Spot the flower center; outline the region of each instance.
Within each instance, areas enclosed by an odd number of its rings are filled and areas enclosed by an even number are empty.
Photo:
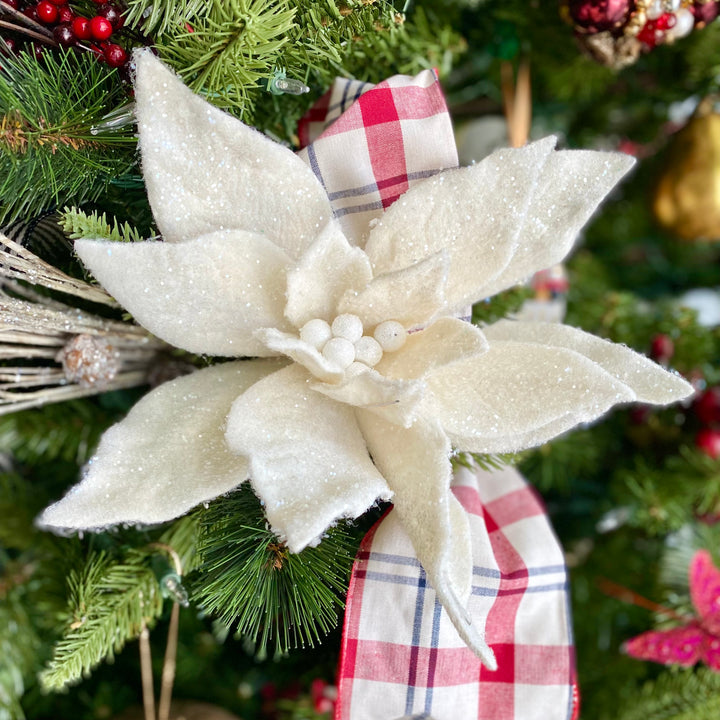
[[[335,317],[331,324],[320,318],[311,319],[300,329],[300,339],[318,350],[326,359],[352,376],[366,371],[377,364],[382,359],[384,352],[393,352],[402,347],[406,340],[407,332],[401,323],[391,320],[383,322],[375,327],[372,335],[366,335],[361,319],[355,314],[342,314]]]

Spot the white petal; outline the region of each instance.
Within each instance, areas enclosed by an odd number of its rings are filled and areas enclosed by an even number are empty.
[[[389,379],[372,369],[353,377],[341,384],[316,383],[312,387],[319,392],[339,402],[378,413],[391,422],[400,424],[407,427],[415,420],[417,407],[422,397],[425,388],[423,383],[415,380]]]
[[[486,296],[491,296],[528,278],[537,271],[550,267],[561,261],[570,251],[579,232],[604,198],[635,163],[634,158],[622,153],[571,150],[551,153],[537,184],[520,233],[520,244],[510,263],[496,279],[483,289]]]
[[[350,288],[363,289],[372,278],[372,272],[368,258],[361,249],[351,247],[343,235],[338,223],[333,221],[287,274],[287,304],[284,315],[299,329],[308,321],[315,318],[321,318],[330,322],[338,313],[337,309],[340,298]]]
[[[448,308],[452,310],[461,308],[485,296],[484,290],[507,266],[522,240],[521,231],[534,190],[547,159],[555,144],[555,138],[548,138],[520,149],[506,149],[497,151],[477,165],[443,173],[417,184],[391,206],[370,234],[366,247],[366,251],[377,274],[398,270],[418,262],[443,249],[447,249],[451,258],[446,293]]]
[[[141,399],[124,419],[106,432],[81,481],[61,500],[47,508],[38,520],[39,525],[52,529],[95,530],[122,523],[159,523],[178,517],[200,503],[232,490],[247,478],[248,462],[230,452],[224,438],[225,420],[233,400],[256,381],[281,367],[276,359],[220,364],[165,383]]]
[[[513,452],[542,443],[578,424],[596,419],[615,404],[636,400],[635,393],[626,385],[612,376],[599,365],[574,351],[563,348],[549,348],[529,342],[490,342],[490,348],[486,353],[442,367],[427,376],[428,393],[424,412],[436,417],[456,447],[462,450],[486,453]]]
[[[103,287],[121,303],[140,324],[165,341],[191,352],[225,356],[265,356],[274,354],[253,337],[253,331],[262,326],[289,327],[284,319],[286,253],[262,236],[241,231],[214,232],[184,243],[148,242],[126,243],[79,239],[75,244],[76,253]]]
[[[375,463],[383,474],[394,493],[393,502],[404,528],[431,583],[446,610],[463,637],[469,639],[480,656],[490,667],[494,666],[494,656],[480,636],[483,628],[473,630],[466,609],[472,582],[472,549],[469,524],[463,508],[450,491],[452,472],[448,457],[451,450],[449,441],[435,421],[416,422],[409,430],[362,411],[358,411],[358,421]]]
[[[264,503],[267,517],[274,531],[285,540],[292,552],[297,552],[318,539],[338,518],[359,516],[380,497],[387,499],[391,494],[384,479],[373,464],[356,422],[353,408],[336,402],[311,389],[309,375],[299,366],[290,366],[255,384],[233,404],[228,420],[226,438],[232,450],[249,458],[252,486]]]
[[[391,319],[399,322],[407,328],[425,324],[440,313],[445,306],[445,289],[449,264],[449,258],[446,252],[441,251],[423,261],[400,270],[379,275],[362,291],[347,290],[337,310],[342,313],[351,313],[359,316],[366,327],[372,327],[384,321]]]
[[[137,70],[135,95],[144,177],[155,219],[166,240],[181,242],[218,229],[241,229],[265,234],[296,260],[333,215],[325,191],[305,163],[290,151],[211,105],[188,89],[178,77],[149,52],[134,54]]]
[[[337,382],[341,380],[344,374],[343,370],[325,358],[316,348],[301,340],[298,336],[280,331],[273,328],[263,328],[255,332],[256,337],[274,354],[279,353],[287,356],[304,367],[317,378],[326,382]]]
[[[590,359],[633,390],[638,402],[664,405],[686,398],[694,392],[693,387],[680,376],[667,371],[646,357],[624,346],[600,338],[570,326],[552,323],[523,322],[503,320],[484,329],[488,340],[493,343],[497,341],[519,341],[547,346],[568,348]]]
[[[377,368],[380,373],[392,378],[420,378],[433,369],[465,358],[483,353],[488,349],[488,343],[481,330],[467,322],[454,318],[441,318],[424,330],[408,335],[406,342],[399,350],[391,353],[385,353]]]

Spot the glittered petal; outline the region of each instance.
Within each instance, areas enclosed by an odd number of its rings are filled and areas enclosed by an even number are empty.
[[[561,347],[573,350],[588,358],[633,390],[639,402],[664,405],[684,399],[694,392],[693,387],[680,376],[667,371],[644,356],[624,346],[604,340],[574,327],[555,323],[526,322],[503,320],[483,329],[489,342],[502,341],[519,341],[551,347]]]
[[[442,367],[427,376],[428,393],[424,411],[438,420],[457,448],[467,451],[485,453],[513,452],[543,443],[578,424],[596,419],[615,404],[636,400],[635,393],[626,385],[613,377],[597,364],[574,351],[563,348],[549,348],[530,343],[493,341],[486,353]]]
[[[296,335],[282,332],[273,328],[263,328],[255,332],[256,337],[274,354],[282,354],[292,359],[304,367],[317,378],[326,382],[338,382],[343,376],[344,372],[333,363],[327,360],[318,350],[302,340]]]
[[[448,457],[451,450],[449,440],[435,421],[416,422],[411,428],[403,428],[363,411],[358,411],[358,421],[375,463],[385,477],[394,494],[393,501],[397,513],[423,567],[441,602],[461,634],[471,640],[473,648],[490,667],[495,667],[494,657],[477,630],[473,631],[466,609],[472,583],[472,551],[469,524],[464,511],[450,491],[452,472]]]
[[[124,419],[106,432],[81,481],[61,500],[47,508],[38,521],[40,526],[57,530],[96,530],[121,523],[159,523],[178,517],[199,503],[210,500],[233,489],[247,479],[248,464],[246,460],[230,452],[224,438],[225,420],[233,400],[259,379],[283,366],[278,360],[259,360],[216,365],[163,384],[141,399]]]
[[[561,261],[571,249],[579,232],[604,198],[635,163],[635,159],[622,153],[571,150],[551,153],[536,187],[520,233],[521,241],[510,263],[494,281],[484,288],[485,295],[490,296],[529,278],[537,271],[550,267]]]
[[[350,288],[363,289],[372,278],[372,272],[368,258],[361,249],[351,247],[342,233],[339,224],[333,221],[287,274],[287,304],[284,315],[299,329],[308,321],[315,318],[322,318],[330,323],[338,313],[337,308],[339,299]]]
[[[704,549],[696,552],[691,561],[688,573],[691,597],[705,628],[720,639],[720,570],[714,565],[711,554]]]
[[[285,267],[288,262],[287,255],[266,237],[242,231],[219,231],[182,243],[148,242],[126,243],[79,239],[75,244],[76,253],[103,287],[121,303],[140,324],[165,341],[191,352],[223,356],[262,356],[275,355],[251,335],[257,328],[265,326],[289,328],[283,316],[285,300]]]
[[[388,319],[396,320],[406,327],[411,327],[425,324],[438,314],[445,306],[445,289],[449,264],[449,257],[445,251],[436,254],[425,260],[404,269],[379,275],[362,291],[349,290],[344,296],[338,308],[339,312],[356,314],[360,317],[366,327],[372,327]]]
[[[424,330],[409,335],[404,345],[397,351],[385,354],[376,369],[389,378],[420,378],[435,368],[483,353],[488,349],[488,343],[481,330],[467,322],[452,318],[441,318]]]
[[[252,486],[264,503],[267,517],[274,531],[286,541],[290,550],[295,553],[318,540],[328,527],[341,518],[359,516],[380,497],[387,499],[391,494],[384,479],[373,464],[356,422],[353,408],[336,402],[312,389],[308,373],[298,366],[290,366],[255,384],[233,404],[228,420],[226,439],[232,450],[249,458]]]
[[[144,177],[154,215],[163,236],[169,241],[184,241],[218,229],[238,229],[263,233],[296,260],[333,215],[325,192],[311,170],[294,153],[211,105],[187,88],[177,76],[148,51],[134,53],[137,72],[135,95]]]
[[[627,641],[623,646],[623,650],[631,657],[642,660],[648,660],[668,665],[678,665],[684,667],[691,667],[701,659],[706,641],[707,633],[694,622],[688,625],[665,630],[646,632]]]
[[[520,149],[506,149],[497,151],[477,165],[443,173],[417,184],[391,206],[371,232],[366,247],[376,274],[402,269],[420,261],[443,249],[449,252],[451,259],[446,290],[448,310],[457,310],[487,295],[484,289],[507,267],[522,240],[521,231],[535,187],[555,143],[555,138],[550,137]]]
[[[424,391],[424,384],[416,380],[388,379],[373,369],[369,369],[361,374],[353,377],[341,384],[315,383],[312,388],[339,402],[374,412],[381,415],[391,422],[409,426],[416,417],[416,410]]]

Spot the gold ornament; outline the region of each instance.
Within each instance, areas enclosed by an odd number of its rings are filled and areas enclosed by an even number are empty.
[[[720,240],[720,114],[714,111],[712,99],[706,98],[700,105],[692,119],[674,138],[668,150],[666,165],[656,189],[653,204],[654,217],[662,227],[685,241],[710,240]]]

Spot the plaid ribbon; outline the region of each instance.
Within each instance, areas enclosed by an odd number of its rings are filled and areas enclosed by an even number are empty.
[[[353,569],[346,610],[335,720],[395,720],[415,718],[447,720],[574,720],[578,705],[564,557],[539,501],[520,475],[510,468],[494,473],[459,471],[453,490],[467,512],[477,552],[469,614],[487,618],[486,636],[500,664],[496,672],[489,672],[465,646],[440,605],[394,512],[390,512],[366,535]],[[334,211],[349,239],[362,246],[373,221],[415,182],[457,165],[457,153],[449,115],[436,74],[427,70],[413,78],[398,75],[376,86],[340,79],[300,122],[299,136],[306,147],[300,153],[326,189]],[[478,561],[490,542],[496,564]]]
[[[372,222],[417,181],[458,165],[457,153],[450,119],[442,91],[435,73],[427,70],[414,77],[396,76],[374,86],[338,78],[331,90],[301,120],[298,132],[302,142],[312,141],[298,154],[309,164],[327,192],[335,214],[348,238],[356,244],[363,245]]]
[[[515,470],[509,468],[491,473],[459,470],[452,490],[468,513],[474,545],[488,533],[497,566],[479,565],[474,557],[472,594],[467,608],[471,616],[488,615],[486,638],[496,655],[499,670],[491,672],[465,646],[439,604],[397,516],[392,510],[366,535],[356,559],[348,592],[338,684],[339,694],[335,720],[392,720],[415,717],[441,720],[570,720],[575,712],[574,663],[566,572],[562,553],[537,496]]]

